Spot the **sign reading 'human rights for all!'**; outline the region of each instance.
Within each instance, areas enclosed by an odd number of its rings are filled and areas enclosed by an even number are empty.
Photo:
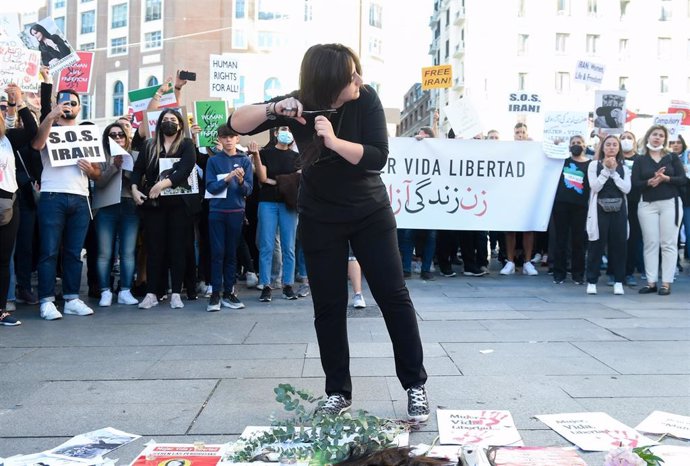
[[[58,126],[51,128],[46,144],[51,166],[56,167],[76,165],[80,159],[84,159],[92,163],[99,162],[105,162],[105,155],[102,148],[101,137],[102,132],[97,126],[93,125],[87,126]]]
[[[209,95],[212,97],[219,97],[227,100],[240,97],[240,78],[239,61],[231,55],[224,54],[222,55],[210,55],[210,91]]]

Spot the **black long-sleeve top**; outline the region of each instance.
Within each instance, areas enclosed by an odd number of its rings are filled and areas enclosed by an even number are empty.
[[[323,147],[315,164],[303,168],[298,200],[298,209],[301,215],[328,223],[345,223],[364,218],[376,211],[390,206],[389,198],[379,173],[385,165],[388,155],[388,138],[385,117],[382,105],[374,89],[369,86],[363,86],[358,99],[346,103],[329,117],[337,138],[363,145],[363,155],[359,163],[354,165],[329,149]],[[255,134],[274,127],[289,126],[301,153],[315,139],[314,116],[306,115],[307,124],[303,125],[293,119],[279,116],[274,120],[268,120],[246,134]],[[289,96],[281,96],[270,101],[277,102]],[[232,117],[228,120],[228,125],[232,126]]]
[[[676,154],[670,153],[663,156],[657,164],[650,156],[641,156],[634,162],[631,179],[633,186],[639,189],[642,195],[641,200],[646,202],[650,202],[675,198],[680,195],[679,187],[684,186],[687,182],[684,169],[681,162]],[[647,184],[648,180],[654,177],[655,173],[662,167],[666,167],[664,174],[670,177],[669,182],[663,182],[656,187],[652,187]]]
[[[180,163],[176,170],[168,176],[172,184],[172,188],[175,188],[188,178],[194,167],[196,159],[196,152],[194,144],[192,140],[188,138],[184,138],[176,152],[167,154],[163,148],[154,162],[149,163],[153,154],[155,143],[153,139],[149,139],[141,150],[135,163],[131,178],[131,184],[137,185],[138,189],[146,194],[151,187],[157,182],[159,175],[159,158],[180,158]],[[142,181],[145,177],[145,185],[142,185]],[[170,196],[173,197],[187,197],[185,196]]]
[[[22,122],[22,128],[13,128],[7,129],[5,135],[12,148],[12,154],[4,154],[3,157],[6,156],[14,158],[15,170],[10,173],[6,172],[8,165],[3,163],[3,176],[12,177],[16,177],[16,167],[21,165],[16,153],[20,149],[29,145],[32,139],[36,136],[38,129],[38,125],[31,112],[26,106],[18,111],[18,115]],[[14,193],[3,190],[0,190],[0,197],[7,198],[11,198]]]

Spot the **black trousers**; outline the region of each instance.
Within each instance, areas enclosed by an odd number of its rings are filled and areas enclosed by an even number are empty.
[[[640,272],[644,272],[644,267],[642,249],[642,234],[637,209],[637,204],[633,204],[635,205],[629,206],[628,219],[630,231],[627,246],[626,276],[633,275],[636,269]]]
[[[436,255],[438,260],[438,264],[441,271],[452,270],[452,261],[456,256],[459,245],[459,232],[451,230],[438,230],[437,235]]]
[[[627,243],[627,216],[625,202],[619,212],[603,212],[601,208],[597,206],[598,212],[599,239],[596,241],[590,241],[588,245],[587,260],[587,283],[596,284],[600,275],[601,256],[607,251],[607,255],[609,267],[613,274],[615,282],[623,283],[625,278],[625,274]]]
[[[553,219],[555,231],[556,242],[554,264],[554,281],[560,281],[565,280],[567,273],[568,239],[570,239],[571,259],[571,274],[574,281],[584,282],[585,262],[585,242],[587,211],[587,206],[563,202],[555,202],[553,209]]]
[[[20,213],[17,199],[13,206],[13,213],[12,218],[8,224],[0,227],[0,311],[4,311],[7,303],[7,297],[9,288],[10,276],[9,265],[17,234],[20,220]]]
[[[347,275],[349,243],[360,264],[373,296],[380,308],[392,342],[397,376],[404,389],[426,382],[427,375],[423,365],[423,351],[417,323],[416,314],[403,278],[402,265],[398,249],[396,224],[391,208],[382,209],[359,221],[348,223],[322,223],[317,220],[300,215],[298,227],[303,246],[314,306],[316,330],[322,366],[326,376],[326,394],[342,393],[347,398],[351,398],[352,386],[349,365],[349,348],[347,330],[348,282]]]

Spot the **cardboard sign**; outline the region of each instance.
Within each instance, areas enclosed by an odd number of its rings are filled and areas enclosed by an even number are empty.
[[[39,77],[40,63],[40,53],[34,50],[30,50],[17,41],[2,38],[0,41],[0,89],[4,90],[8,84],[14,83],[18,85],[22,91],[29,92],[38,92],[40,87]]]
[[[660,125],[665,126],[668,132],[669,141],[674,141],[678,140],[678,135],[680,132],[680,128],[684,115],[681,113],[670,113],[666,114],[661,114],[655,115],[653,121],[653,125]]]
[[[517,113],[539,113],[541,110],[541,99],[539,94],[521,91],[509,93],[508,100],[508,112]]]
[[[452,65],[437,65],[439,66],[426,67],[422,68],[422,90],[426,90],[440,88],[448,88],[452,87]]]
[[[140,437],[139,435],[128,433],[109,427],[78,435],[45,453],[69,460],[81,461],[85,464],[92,464],[100,458],[122,446],[132,442]]]
[[[658,434],[666,434],[683,439],[690,440],[690,417],[659,411],[654,411],[645,419],[635,427],[636,430],[649,433]]]
[[[444,113],[450,124],[457,138],[462,139],[470,139],[483,132],[483,128],[479,114],[468,97],[464,97],[448,105],[443,109]]]
[[[0,13],[0,38],[7,40],[16,42],[21,43],[19,37],[20,33],[19,22],[19,18],[17,12],[10,12],[8,13]]]
[[[131,464],[130,466],[144,466],[155,465],[160,466],[164,465],[169,466],[216,466],[227,453],[228,444],[178,444],[150,443]]]
[[[205,147],[214,146],[218,133],[218,128],[223,125],[227,124],[228,119],[227,110],[227,105],[225,101],[197,101],[194,105],[195,122],[201,127],[201,131],[198,135],[199,147]]]
[[[493,410],[456,410],[438,409],[436,413],[441,444],[475,445],[492,446],[504,446],[508,445],[517,446],[523,445],[522,440],[509,411]]]
[[[584,137],[586,136],[588,123],[588,114],[584,112],[558,111],[553,111],[545,113],[543,136],[543,148],[544,152],[548,157],[562,159],[566,159],[569,155],[569,141],[571,137],[578,135]]]
[[[602,84],[605,68],[603,64],[582,60],[577,61],[577,62],[574,74],[574,81],[581,82],[591,86],[598,87]]]
[[[683,101],[679,100],[672,100],[670,105],[668,109],[668,113],[679,113],[683,115],[681,122],[681,126],[690,126],[690,102]]]
[[[93,68],[93,62],[94,52],[84,51],[76,51],[79,57],[79,61],[63,69],[60,73],[57,89],[71,89],[80,94],[89,94],[91,87],[91,79]]]
[[[80,159],[84,159],[92,163],[101,162],[105,162],[105,154],[102,148],[101,141],[101,136],[102,132],[99,127],[92,125],[85,126],[58,126],[52,127],[46,143],[46,147],[51,166],[56,167],[76,165]]]
[[[128,95],[130,103],[130,110],[133,114],[132,125],[136,129],[144,120],[144,114],[151,100],[161,86],[161,84],[140,89],[128,91]],[[160,98],[158,108],[177,107],[177,102],[172,88]]]
[[[239,59],[227,54],[219,55],[212,54],[210,57],[210,70],[209,75],[210,91],[209,96],[223,98],[228,100],[240,97],[240,80]]]
[[[57,72],[79,60],[77,53],[68,42],[62,30],[60,30],[52,17],[46,17],[26,29],[21,33],[22,39],[28,48],[39,51],[41,56],[41,65],[48,66],[51,73]]]
[[[185,182],[181,183],[177,188],[167,188],[161,192],[161,196],[181,195],[190,194],[195,194],[199,193],[199,189],[197,171],[193,169]],[[166,178],[168,174],[173,172],[175,164],[180,161],[180,158],[159,158],[159,180]]]

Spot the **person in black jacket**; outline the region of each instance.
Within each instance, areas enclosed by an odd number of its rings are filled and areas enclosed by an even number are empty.
[[[298,200],[299,232],[303,245],[315,310],[315,325],[322,364],[326,377],[327,400],[319,409],[325,414],[337,414],[350,408],[352,387],[349,366],[349,349],[347,335],[348,286],[347,282],[348,242],[360,263],[373,295],[381,309],[393,346],[397,375],[408,396],[408,418],[421,422],[428,418],[429,409],[425,386],[427,375],[423,365],[423,352],[414,308],[404,281],[396,234],[396,224],[386,189],[379,172],[385,165],[388,153],[387,129],[383,108],[374,89],[363,84],[359,59],[351,49],[339,44],[319,44],[307,49],[301,65],[299,90],[264,103],[238,108],[231,117],[228,124],[241,134],[254,134],[273,127],[288,126],[295,138],[302,158],[303,168]]]
[[[683,166],[686,179],[685,185],[680,187],[681,199],[683,203],[683,226],[686,240],[685,242],[684,255],[685,259],[690,259],[690,156],[685,139],[680,135],[678,135],[677,140],[673,141],[669,144],[671,151],[677,155],[681,161]]]

